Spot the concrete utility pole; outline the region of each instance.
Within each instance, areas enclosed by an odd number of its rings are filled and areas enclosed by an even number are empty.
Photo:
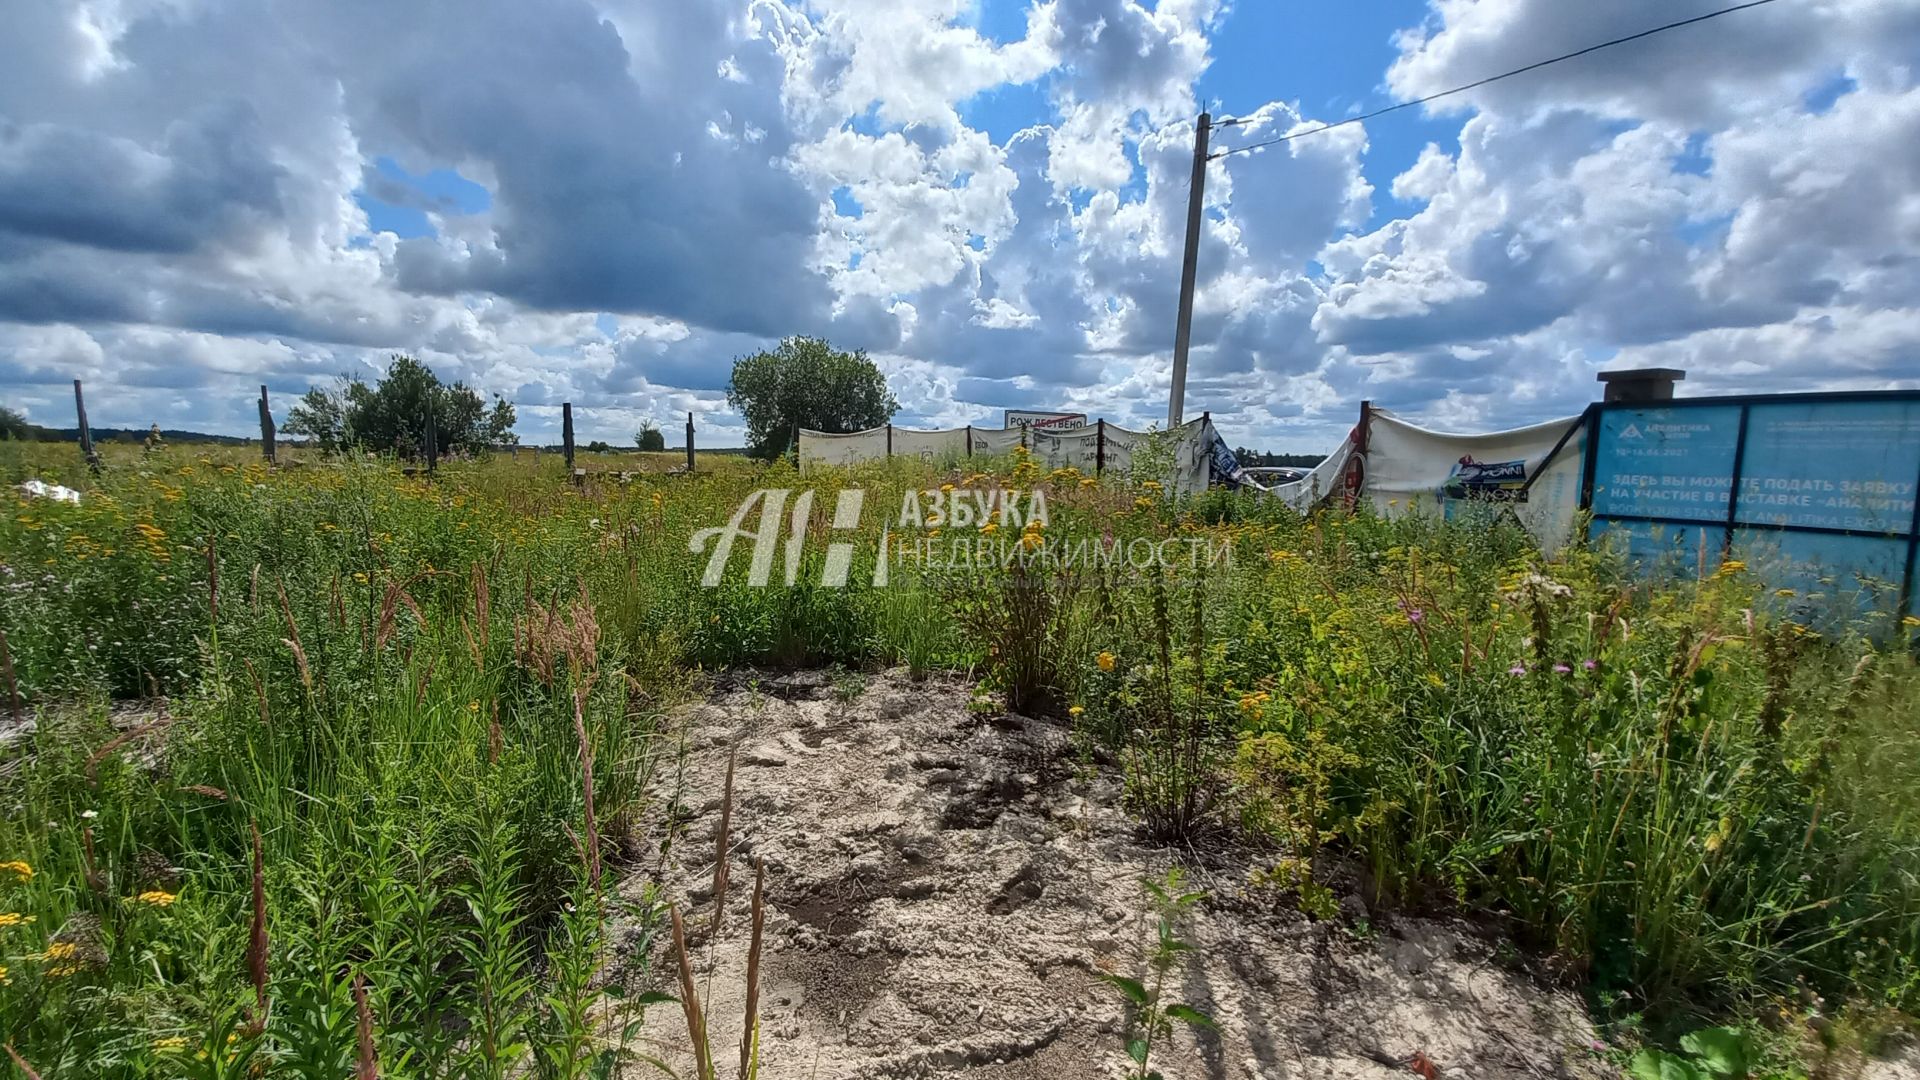
[[[1203,216],[1205,172],[1208,159],[1211,118],[1209,113],[1202,112],[1197,123],[1173,359],[1168,425],[1169,429],[1179,426],[1183,421],[1184,396],[1192,318],[1193,300],[1196,282],[1198,248]]]

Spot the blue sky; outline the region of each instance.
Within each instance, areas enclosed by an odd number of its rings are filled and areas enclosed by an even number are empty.
[[[0,56],[0,350],[0,398],[44,422],[65,424],[71,378],[85,378],[96,423],[246,432],[259,383],[284,399],[344,373],[372,375],[397,351],[517,404],[525,439],[553,439],[561,401],[574,401],[583,438],[626,439],[647,419],[672,427],[691,410],[714,445],[739,442],[742,422],[723,401],[731,361],[791,334],[816,334],[876,357],[903,403],[902,424],[990,423],[1006,405],[1076,409],[1139,428],[1163,420],[1193,117],[1202,107],[1252,123],[1217,133],[1216,147],[1366,112],[1715,6],[1712,0],[1292,3],[1275,0],[599,0],[352,6],[283,0],[121,1],[104,21],[92,0],[17,0]],[[1211,166],[1188,408],[1210,411],[1235,443],[1310,453],[1338,440],[1364,398],[1429,425],[1466,431],[1515,426],[1577,411],[1601,366],[1682,366],[1692,392],[1912,386],[1920,372],[1920,165],[1909,151],[1920,142],[1920,9],[1899,0],[1800,0],[1727,18]]]

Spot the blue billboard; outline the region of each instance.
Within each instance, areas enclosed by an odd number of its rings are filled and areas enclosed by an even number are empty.
[[[1651,404],[1606,403],[1592,406],[1583,503],[1592,513],[1591,533],[1646,570],[1695,575],[1710,573],[1726,558],[1738,558],[1772,587],[1797,617],[1822,622],[1867,612],[1920,614],[1914,579],[1920,568],[1916,540],[1916,504],[1920,491],[1920,394],[1914,391],[1675,400]]]

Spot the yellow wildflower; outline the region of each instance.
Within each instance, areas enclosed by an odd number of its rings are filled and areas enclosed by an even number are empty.
[[[1902,618],[1902,625],[1909,628],[1920,628],[1920,618],[1913,615],[1909,615]]]
[[[23,880],[32,878],[34,872],[32,868],[27,862],[16,860],[7,862],[0,862],[0,871],[10,871]]]
[[[35,916],[16,912],[0,912],[0,929],[35,922]]]
[[[139,894],[134,898],[136,902],[154,907],[164,907],[169,906],[177,899],[177,894],[158,890],[149,890]]]
[[[1069,715],[1073,717],[1078,717],[1086,711],[1083,706],[1076,704],[1069,708]]]
[[[1136,509],[1149,509],[1154,505],[1152,499],[1142,496],[1136,498],[1134,505]]]
[[[71,942],[54,942],[49,944],[45,952],[30,957],[47,965],[46,974],[50,977],[62,977],[74,974],[82,969],[79,946]]]
[[[998,530],[998,524],[990,521],[981,526],[981,532],[984,534],[990,534]]]
[[[1111,652],[1102,650],[1096,657],[1096,663],[1101,671],[1111,673],[1116,667],[1116,657]]]
[[[7,968],[4,964],[0,964],[0,985],[10,985],[11,983]]]
[[[183,1036],[171,1036],[154,1040],[151,1045],[153,1050],[158,1053],[178,1052],[184,1049],[188,1043],[188,1039]]]
[[[946,483],[941,486],[940,490],[944,493],[949,493],[955,490],[955,485],[951,483]]]

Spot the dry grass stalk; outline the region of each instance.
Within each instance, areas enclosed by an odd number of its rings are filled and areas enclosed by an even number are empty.
[[[527,613],[514,621],[514,652],[516,660],[535,675],[545,686],[552,686],[560,672],[569,667],[579,676],[591,677],[597,671],[597,649],[600,633],[594,606],[584,593],[567,606],[564,615],[558,602],[549,608],[529,598]]]
[[[714,1080],[714,1072],[704,1017],[696,987],[682,918],[677,906],[670,909],[673,934],[673,941],[681,990],[681,1000],[696,1060],[697,1080]]]
[[[243,662],[250,676],[256,695],[260,720],[263,727],[270,726],[270,714],[267,694],[263,683],[250,659],[243,658]]]
[[[252,1023],[256,1031],[264,1031],[267,1018],[268,994],[268,954],[269,950],[262,839],[256,820],[251,823],[252,849],[252,919],[246,958],[249,976],[256,993],[256,1008]]]
[[[584,702],[587,688],[579,687],[574,692],[574,723],[579,746],[579,758],[582,777],[586,833],[585,844],[590,882],[594,894],[598,896],[601,880],[601,862],[599,846],[599,835],[595,813],[593,778],[594,760],[592,744],[584,720]]]
[[[502,750],[503,736],[499,718],[499,704],[496,698],[491,704],[488,736],[489,740],[488,765],[492,766],[497,764]]]
[[[211,621],[217,623],[219,604],[219,582],[217,548],[217,538],[209,534],[206,552],[206,560],[208,572],[208,584]]]
[[[355,1004],[357,1045],[356,1080],[377,1080],[377,1073],[372,1035],[372,1018],[368,1003],[364,976],[357,971],[354,976],[353,999]]]
[[[96,770],[99,763],[128,743],[171,724],[174,719],[166,714],[164,700],[155,719],[127,730],[111,739],[92,754],[84,764],[83,771],[88,783],[97,786]]]
[[[755,881],[751,910],[751,935],[746,980],[746,996],[740,1070],[741,1080],[748,1080],[754,1071],[753,1066],[757,1057],[758,1011],[764,920],[765,859],[761,856],[755,863]]]
[[[714,911],[709,932],[709,940],[717,940],[723,918],[726,892],[729,880],[730,821],[733,804],[734,784],[738,745],[737,740],[730,750],[725,781],[719,826],[716,839],[715,865],[712,891],[713,895]]]
[[[376,651],[383,649],[397,628],[397,612],[403,603],[413,615],[422,630],[427,629],[428,623],[421,608],[406,590],[405,583],[392,582],[388,584],[384,592],[374,637],[374,647]]]
[[[250,576],[249,603],[253,612],[257,614],[259,610],[259,581],[261,565],[257,562],[252,569]]]
[[[4,672],[7,685],[11,718],[17,723],[20,718],[21,706],[10,652],[4,630],[0,630],[0,671]]]
[[[459,618],[461,628],[472,660],[476,668],[483,668],[483,656],[479,645],[475,638],[470,623],[463,613]]]
[[[99,871],[96,860],[91,825],[82,828],[83,876],[89,888],[96,892],[107,893],[109,884],[104,874]]]
[[[336,622],[338,628],[344,630],[348,624],[344,604],[340,573],[336,569],[331,584],[331,603]]]
[[[429,685],[436,661],[430,656],[425,665],[415,677],[415,710],[423,708],[424,695]]]
[[[200,795],[222,801],[228,799],[228,793],[224,790],[214,786],[197,784],[183,786],[181,790],[187,792]]]
[[[310,696],[313,692],[314,684],[306,653],[303,647],[296,621],[292,612],[283,581],[277,583],[278,596],[290,636],[281,640],[292,649],[303,684]]]
[[[487,573],[484,565],[476,560],[474,564],[475,618],[479,625],[479,640],[480,650],[484,654],[489,643],[490,619],[490,590]]]
[[[41,1076],[21,1057],[10,1042],[3,1045],[4,1049],[17,1068],[22,1072],[26,1080],[42,1080]]]

